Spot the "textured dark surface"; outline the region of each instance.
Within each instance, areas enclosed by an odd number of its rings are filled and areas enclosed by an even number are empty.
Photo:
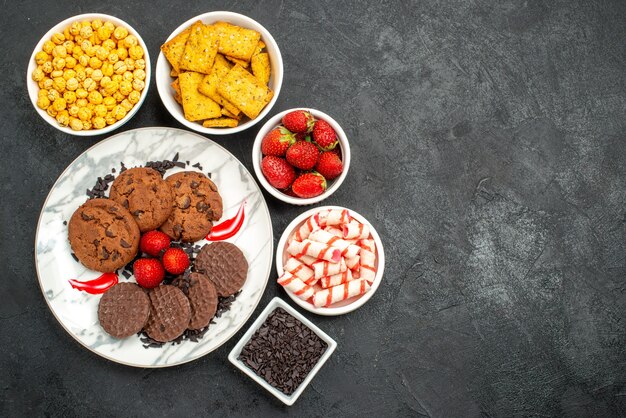
[[[483,1],[379,3],[234,1],[220,4],[208,1],[158,1],[148,7],[135,2],[50,2],[45,6],[31,0],[3,4],[1,15],[0,134],[4,157],[0,171],[3,276],[0,282],[0,416],[238,415],[371,416],[626,416],[625,224],[626,220],[626,47],[626,1]],[[38,286],[33,260],[33,242],[38,214],[51,185],[73,158],[102,138],[70,138],[44,123],[32,108],[25,89],[26,65],[36,41],[54,24],[78,12],[106,12],[126,20],[142,33],[155,63],[158,47],[176,26],[199,13],[222,9],[240,12],[260,21],[275,37],[283,53],[286,79],[272,114],[294,106],[311,106],[333,115],[348,133],[353,151],[352,166],[343,187],[324,203],[344,205],[361,213],[376,226],[385,243],[387,266],[383,284],[368,304],[351,314],[336,318],[308,317],[338,341],[338,349],[295,405],[287,409],[229,364],[226,357],[241,332],[219,350],[191,364],[164,370],[141,370],[114,364],[85,350],[63,331],[47,308]],[[180,127],[161,104],[153,81],[142,109],[123,129],[160,125]],[[250,151],[258,126],[233,137],[213,137],[252,170]],[[303,208],[286,206],[267,195],[276,237]],[[286,296],[271,282],[256,313],[275,295]]]

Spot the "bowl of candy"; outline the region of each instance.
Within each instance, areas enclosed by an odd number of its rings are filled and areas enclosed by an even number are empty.
[[[276,266],[279,277],[277,281],[295,303],[312,313],[329,316],[339,315],[354,311],[366,303],[374,294],[382,281],[385,262],[384,250],[380,237],[372,225],[362,216],[353,210],[337,206],[326,206],[312,209],[301,214],[290,223],[281,237],[277,247]]]

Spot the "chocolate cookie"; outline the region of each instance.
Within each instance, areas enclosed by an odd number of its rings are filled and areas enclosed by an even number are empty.
[[[147,334],[156,341],[165,342],[173,340],[179,336],[187,329],[191,316],[191,310],[189,301],[185,295],[179,288],[169,285],[162,285],[153,289],[149,292],[149,296],[151,304],[149,317],[146,325],[144,329]]]
[[[98,308],[98,318],[101,326],[107,333],[116,338],[125,338],[137,333],[143,328],[148,319],[150,311],[150,301],[146,293],[137,285],[133,283],[120,283],[115,285],[105,292],[100,300]]]
[[[217,291],[213,283],[202,273],[193,272],[179,277],[174,280],[172,284],[179,287],[188,298],[191,306],[191,319],[187,328],[194,330],[198,330],[207,326],[215,314],[218,306],[218,296]]]
[[[204,238],[211,230],[213,223],[222,217],[222,200],[214,183],[202,173],[191,171],[175,173],[165,179],[172,189],[174,198],[173,211],[160,229],[173,239],[191,242]]]
[[[75,211],[68,224],[69,239],[72,250],[81,263],[90,269],[102,272],[113,272],[133,260],[137,253],[140,237],[140,231],[131,213],[120,204],[110,199],[93,199],[86,202]]]
[[[130,211],[142,232],[153,230],[158,228],[165,222],[172,212],[173,198],[172,192],[169,186],[157,171],[150,168],[138,167],[126,170],[119,175],[112,184],[110,194],[111,199],[121,204]]]
[[[217,242],[210,244],[205,244],[198,254],[195,260],[195,270],[202,272],[212,281],[216,288],[219,296],[226,297],[236,293],[243,285],[247,279],[248,263],[243,253],[236,245],[226,242]]]

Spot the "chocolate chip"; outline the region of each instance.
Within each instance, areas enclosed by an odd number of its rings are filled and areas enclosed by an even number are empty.
[[[105,235],[110,238],[114,238],[116,236],[114,232],[113,232],[108,229],[105,231]]]
[[[145,212],[141,210],[136,210],[132,212],[133,216],[137,217],[141,217],[141,215]]]
[[[131,244],[127,243],[123,238],[121,239],[120,240],[120,245],[124,248],[130,248],[131,246]]]
[[[101,256],[102,260],[107,260],[109,257],[109,253],[106,248],[106,247],[103,246],[101,249]]]
[[[172,160],[173,162],[177,162],[179,159],[179,152],[177,152],[173,158]]]
[[[67,221],[65,219],[63,222],[63,225],[67,225]]]
[[[178,187],[179,189],[182,183],[180,181],[176,181],[174,185],[174,187],[178,189]]]
[[[118,210],[117,206],[109,206],[108,209],[109,212],[114,213],[118,211]]]
[[[126,182],[126,185],[129,185],[133,183],[134,181],[135,180],[131,177],[129,177]]]
[[[173,230],[176,235],[180,235],[181,234],[183,230],[182,225],[178,224],[177,224],[173,226]]]
[[[190,187],[193,189],[197,188],[199,185],[199,183],[195,181],[192,180],[190,184]]]
[[[94,239],[92,242],[96,247],[99,246],[100,242],[100,240],[98,239]]]
[[[190,197],[188,196],[184,196],[184,197],[182,200],[178,205],[180,209],[185,209],[189,208],[191,201]]]
[[[203,169],[199,162],[196,163],[191,166],[197,168],[202,171]]]
[[[85,213],[81,211],[81,218],[86,221],[89,221],[94,219],[94,217]]]
[[[129,207],[129,200],[127,199],[125,199],[122,203],[122,204],[127,210]]]
[[[277,308],[270,314],[266,320],[246,344],[239,355],[239,359],[257,374],[271,385],[288,395],[292,394],[302,383],[319,360],[327,348],[327,344],[316,334],[298,320],[281,308]]]

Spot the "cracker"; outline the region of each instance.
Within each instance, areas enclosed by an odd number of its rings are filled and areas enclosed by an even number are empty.
[[[180,61],[179,68],[185,70],[207,74],[209,73],[213,65],[214,60],[217,53],[217,45],[218,41],[217,34],[214,27],[205,25],[200,22],[196,22],[192,27],[183,54]]]
[[[170,72],[170,76],[175,78],[178,77],[179,74],[177,70],[173,68],[172,69]]]
[[[217,54],[215,60],[213,67],[209,75],[204,77],[198,88],[201,93],[209,97],[228,110],[231,114],[240,115],[241,111],[236,106],[229,102],[217,93],[217,87],[221,79],[223,79],[229,72],[232,66],[221,54]]]
[[[182,98],[182,102],[185,118],[190,121],[196,121],[219,117],[221,116],[221,109],[219,105],[210,98],[202,94],[198,91],[198,87],[204,77],[204,74],[193,72],[180,73],[179,80]]]
[[[262,83],[267,86],[270,78],[270,62],[268,53],[259,53],[261,54],[254,55],[251,60],[251,67],[253,75]]]
[[[184,51],[187,40],[191,31],[191,27],[183,31],[175,37],[161,46],[161,50],[168,61],[172,67],[172,69],[178,73],[179,71],[179,64]]]
[[[263,41],[259,40],[255,51],[253,54],[253,56],[260,54],[266,47],[266,45]]]
[[[249,62],[244,60],[239,59],[228,56],[225,58],[235,64],[238,64],[245,68],[247,68],[249,64]]]
[[[239,113],[237,115],[230,112],[224,107],[221,110],[222,115],[227,117],[232,118],[240,121],[242,116],[240,110]]]
[[[249,61],[257,46],[260,39],[260,33],[253,30],[237,26],[224,22],[216,22],[214,25],[217,31],[219,40],[219,52],[233,58]]]
[[[179,80],[178,78],[173,82],[171,83],[171,87],[174,89],[175,93],[174,98],[178,103],[182,105],[182,99]]]
[[[238,120],[236,119],[224,117],[220,117],[220,118],[209,119],[204,121],[203,123],[203,127],[209,128],[214,127],[234,127],[238,126]]]
[[[251,119],[256,118],[264,107],[267,105],[273,96],[273,92],[265,85],[239,65],[235,65],[227,75],[219,84],[217,90],[219,94],[238,108],[247,116]]]

